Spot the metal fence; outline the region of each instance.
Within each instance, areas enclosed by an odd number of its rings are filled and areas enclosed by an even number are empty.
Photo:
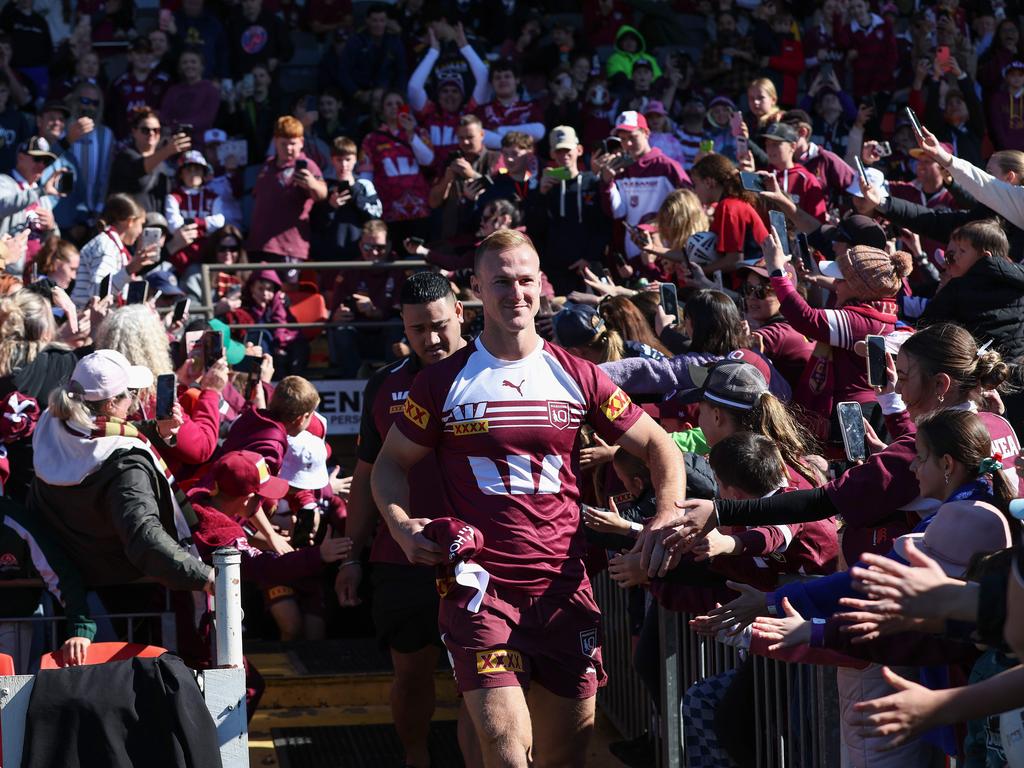
[[[634,738],[650,727],[658,749],[658,768],[680,768],[686,764],[681,704],[685,691],[695,683],[740,667],[746,652],[697,634],[689,626],[690,615],[658,609],[659,637],[663,673],[661,677],[661,718],[657,718],[652,702],[633,667],[632,646],[626,609],[626,594],[603,573],[593,579],[595,595],[604,615],[603,658],[610,682],[599,694],[597,703],[625,738]],[[755,655],[752,660],[754,680],[754,732],[750,735],[756,745],[756,768],[833,768],[840,765],[839,713],[835,668],[782,662]]]

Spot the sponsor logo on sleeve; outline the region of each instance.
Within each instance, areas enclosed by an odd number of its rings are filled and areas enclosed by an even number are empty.
[[[409,396],[405,402],[403,412],[406,418],[421,429],[425,430],[429,421],[430,415],[424,408],[419,405]]]
[[[507,649],[494,649],[496,650],[477,652],[476,656],[477,674],[492,674],[506,672],[521,673],[525,671],[522,656],[518,651]]]
[[[631,403],[630,399],[620,388],[616,388],[609,398],[600,406],[603,413],[609,421],[614,421],[622,415]]]
[[[404,402],[408,397],[409,392],[407,390],[403,391],[395,391],[391,392],[391,399],[393,403],[389,408],[389,414],[393,415],[404,411]]]

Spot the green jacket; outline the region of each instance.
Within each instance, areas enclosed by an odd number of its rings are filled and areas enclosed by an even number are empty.
[[[646,52],[646,42],[644,37],[636,28],[629,25],[622,25],[616,33],[615,51],[610,55],[606,65],[606,73],[609,79],[621,74],[628,79],[632,79],[633,67],[635,62],[640,59],[644,59],[650,62],[655,80],[663,74],[656,58]],[[638,51],[634,53],[629,53],[619,48],[622,37],[627,34],[632,34],[639,40],[640,44]]]

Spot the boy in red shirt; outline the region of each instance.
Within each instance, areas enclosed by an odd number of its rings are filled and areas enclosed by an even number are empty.
[[[801,165],[795,162],[794,156],[799,135],[794,127],[785,123],[779,122],[770,126],[761,136],[765,141],[765,150],[768,156],[771,171],[777,180],[780,189],[789,195],[797,206],[820,221],[824,222],[826,210],[824,190],[816,177]]]

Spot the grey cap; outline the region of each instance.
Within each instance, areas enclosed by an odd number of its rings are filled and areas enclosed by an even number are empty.
[[[799,136],[796,129],[793,126],[783,122],[776,122],[767,128],[760,136],[765,139],[772,140],[781,141],[795,144],[798,140]]]
[[[755,406],[762,395],[770,391],[764,375],[754,365],[742,361],[725,359],[707,367],[693,365],[689,366],[689,372],[694,385],[701,388],[702,398],[723,406],[745,410],[750,410]]]

